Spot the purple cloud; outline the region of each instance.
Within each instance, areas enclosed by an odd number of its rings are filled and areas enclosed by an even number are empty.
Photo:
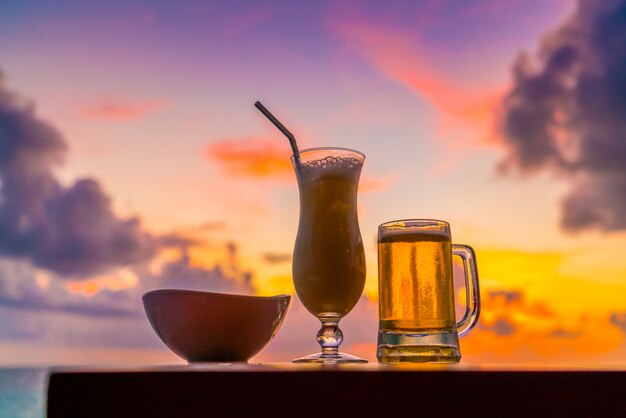
[[[110,199],[97,180],[81,179],[66,187],[57,180],[53,171],[64,161],[68,145],[53,126],[37,117],[33,105],[24,102],[6,88],[0,73],[0,305],[14,316],[61,315],[95,318],[100,317],[144,320],[140,297],[144,291],[165,287],[236,293],[254,293],[251,283],[252,274],[240,268],[237,258],[237,246],[233,243],[228,244],[228,259],[212,268],[193,266],[186,255],[189,248],[198,244],[197,240],[181,234],[152,235],[143,228],[138,218],[122,219],[113,212]],[[113,274],[124,265],[137,279],[136,285],[118,290],[101,286],[95,294],[88,295],[70,291],[66,279],[83,280],[105,272]],[[168,262],[155,274],[146,265],[159,248],[178,248],[184,256],[180,259]],[[46,270],[45,286],[40,282],[42,269]]]
[[[166,263],[158,272],[151,272],[144,263],[128,268],[138,279],[138,285],[119,290],[102,289],[90,297],[82,293],[74,293],[68,290],[67,283],[52,273],[45,273],[46,280],[43,286],[39,271],[29,261],[0,257],[0,340],[17,340],[35,342],[39,344],[132,348],[166,349],[154,333],[145,317],[140,297],[146,291],[158,288],[176,288],[246,294],[253,294],[254,290],[251,284],[252,274],[241,267],[237,260],[237,247],[231,243],[227,248],[230,253],[226,261],[211,268],[204,268],[191,265],[188,257]],[[179,249],[184,249],[188,242],[181,240]],[[308,336],[313,338],[315,330]]]
[[[266,263],[274,265],[279,264],[284,264],[290,262],[292,259],[292,254],[287,252],[266,252],[262,254],[263,259]]]
[[[232,243],[227,247],[230,253],[229,258],[225,263],[217,265],[211,268],[198,267],[191,264],[188,255],[184,252],[180,260],[173,261],[166,264],[158,275],[150,275],[145,272],[142,276],[142,283],[153,288],[167,288],[242,294],[254,294],[254,289],[251,283],[252,273],[241,269],[236,260],[236,247]]]
[[[517,328],[511,320],[507,318],[501,317],[496,320],[491,324],[489,325],[479,322],[478,327],[496,334],[502,336],[510,335],[516,332],[516,328]]]
[[[53,170],[61,164],[67,151],[67,146],[60,133],[49,124],[36,116],[34,106],[23,102],[5,87],[0,74],[0,255],[29,259],[34,265],[68,276],[78,277],[146,260],[153,256],[156,246],[154,237],[142,229],[139,218],[121,219],[112,211],[110,199],[97,180],[83,179],[78,181],[69,187],[65,187],[55,178]]]
[[[526,53],[519,56],[513,68],[514,84],[503,103],[502,129],[508,154],[499,167],[503,171],[517,170],[528,174],[547,169],[567,176],[571,186],[569,193],[562,202],[562,225],[566,230],[575,231],[592,228],[608,231],[626,229],[626,146],[626,0],[607,0],[599,1],[581,0],[575,14],[558,29],[544,37],[539,55],[540,68],[534,68]]]
[[[137,280],[137,284],[118,290],[111,290],[103,285],[94,295],[73,292],[66,286],[67,282],[56,274],[45,274],[45,285],[41,284],[42,276],[32,264],[25,260],[6,258],[0,258],[0,305],[17,309],[44,312],[61,312],[83,316],[100,317],[143,317],[143,307],[141,303],[141,297],[144,292],[159,288],[170,288],[240,294],[254,294],[254,289],[251,283],[252,273],[240,267],[237,261],[237,247],[231,244],[227,247],[231,253],[228,260],[211,268],[193,266],[185,252],[179,260],[171,261],[162,266],[159,272],[153,273],[144,265],[134,266],[128,269],[127,274],[133,274]]]
[[[626,312],[612,312],[609,318],[609,322],[619,328],[624,332],[626,333]]]
[[[0,305],[22,311],[45,312],[60,312],[95,317],[124,317],[139,316],[141,312],[139,306],[140,290],[136,288],[131,288],[118,291],[103,289],[91,297],[70,292],[65,285],[66,281],[53,274],[45,274],[45,287],[38,283],[38,272],[29,261],[14,259],[0,258]]]

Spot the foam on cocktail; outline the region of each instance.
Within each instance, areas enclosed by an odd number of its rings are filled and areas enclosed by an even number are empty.
[[[357,159],[353,157],[339,157],[329,156],[322,159],[309,161],[306,162],[301,165],[301,172],[309,172],[312,170],[345,169],[349,169],[358,168],[362,166],[362,162]]]
[[[300,181],[307,183],[319,181],[323,178],[340,180],[344,182],[352,183],[356,184],[362,167],[362,162],[356,158],[352,157],[347,157],[327,156],[325,158],[303,162],[295,168]],[[352,190],[356,193],[356,187]]]

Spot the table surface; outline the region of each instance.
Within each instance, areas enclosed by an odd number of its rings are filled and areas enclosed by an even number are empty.
[[[397,365],[366,364],[350,365],[309,365],[286,363],[260,364],[217,364],[55,368],[51,370],[48,394],[48,417],[133,417],[292,416],[296,417],[345,416],[453,416],[457,415],[478,416],[626,416],[626,367],[555,366],[551,368],[523,366],[403,364]]]
[[[118,373],[135,372],[139,373],[162,372],[253,372],[257,371],[270,372],[295,372],[318,371],[349,372],[413,372],[436,371],[473,372],[479,371],[504,372],[522,372],[526,371],[539,372],[565,372],[569,371],[586,372],[626,372],[626,364],[620,365],[601,365],[569,364],[548,366],[544,364],[500,364],[432,363],[406,363],[384,364],[375,362],[348,364],[311,364],[287,362],[276,362],[248,363],[242,362],[224,363],[206,362],[208,363],[178,364],[140,364],[100,365],[88,366],[84,365],[74,366],[58,366],[50,368],[50,373]]]

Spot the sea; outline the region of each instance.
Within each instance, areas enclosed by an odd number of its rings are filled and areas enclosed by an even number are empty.
[[[45,418],[46,400],[47,385],[49,373],[48,369],[44,368],[33,369],[29,368],[8,368],[6,369],[0,369],[0,418]]]

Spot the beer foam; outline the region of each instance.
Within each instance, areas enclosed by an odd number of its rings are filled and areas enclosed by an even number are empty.
[[[426,235],[446,237],[450,238],[449,226],[442,229],[439,221],[421,220],[418,225],[412,224],[412,220],[402,221],[402,220],[384,224],[379,227],[379,240],[404,236],[410,237],[419,236],[428,236]]]
[[[301,165],[302,172],[307,172],[320,170],[335,169],[354,169],[362,167],[362,162],[356,158],[352,157],[340,157],[328,156],[323,159],[308,161]]]

